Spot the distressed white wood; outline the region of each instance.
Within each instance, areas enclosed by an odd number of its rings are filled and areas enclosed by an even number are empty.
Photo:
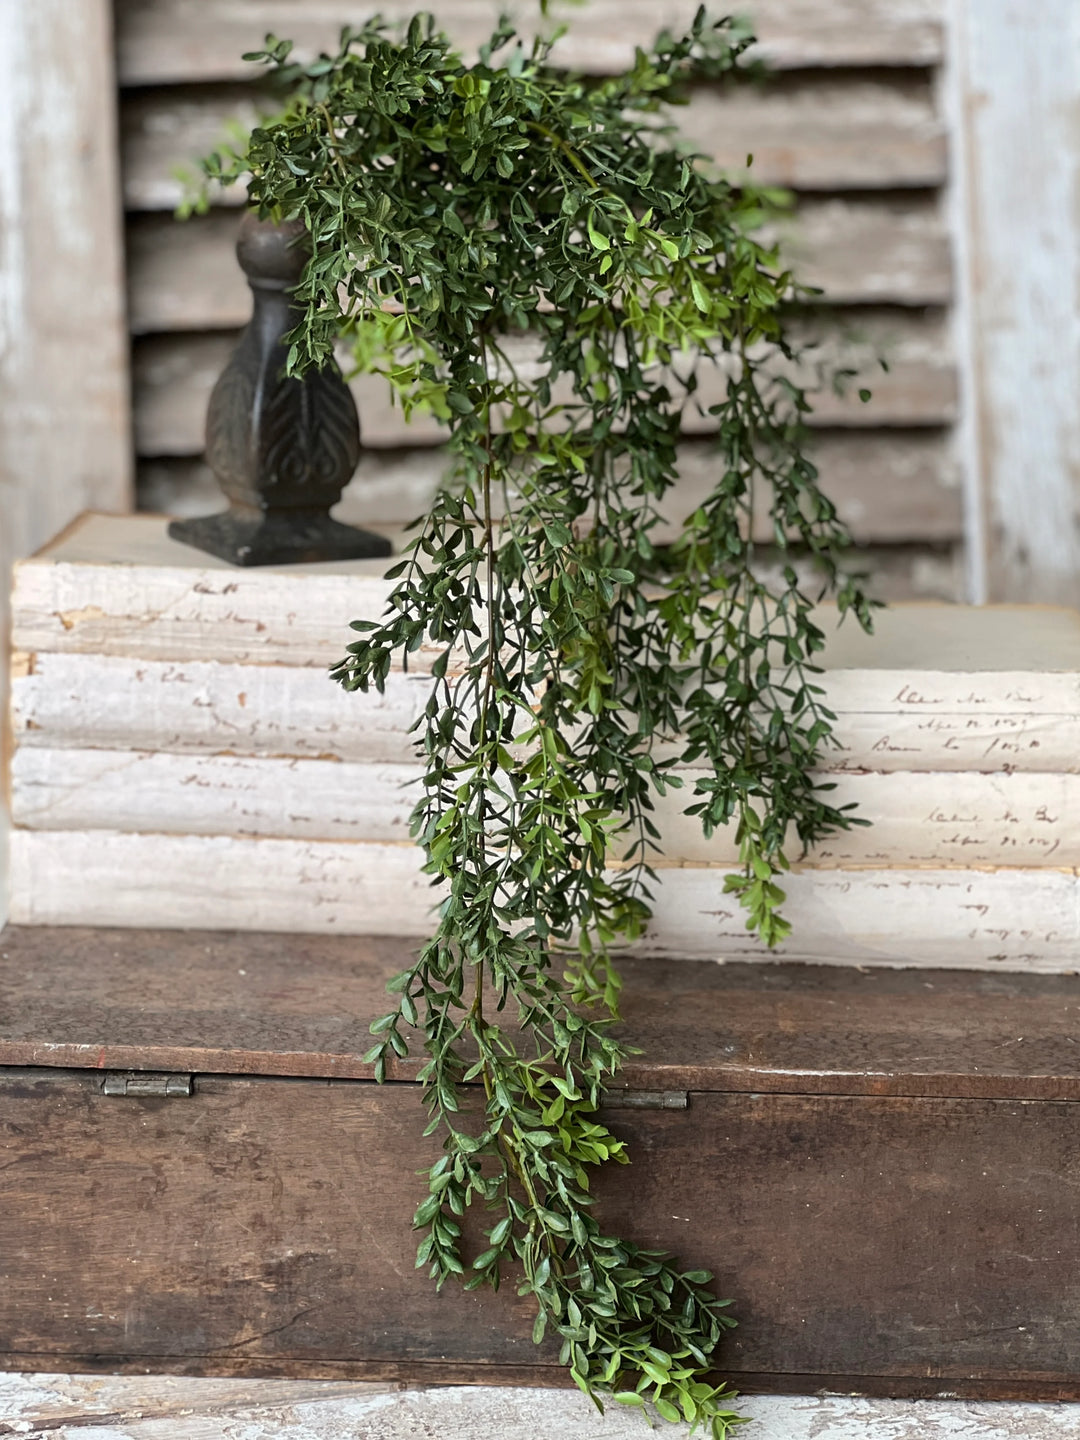
[[[17,826],[45,830],[109,829],[174,834],[274,837],[336,841],[399,841],[408,838],[408,819],[418,794],[419,763],[381,764],[125,750],[20,746],[14,754],[10,776],[12,818]],[[836,786],[828,797],[835,804],[857,806],[856,814],[869,822],[821,843],[806,855],[805,864],[835,868],[907,866],[1080,866],[1080,776],[1053,774],[900,773],[823,776]],[[654,819],[662,834],[662,851],[652,862],[660,867],[691,863],[736,864],[739,850],[731,826],[705,839],[698,817],[685,815],[699,770],[687,770],[683,788],[657,799]],[[800,853],[794,834],[788,852]]]
[[[821,287],[833,303],[947,304],[952,290],[948,240],[936,205],[920,200],[889,199],[856,199],[804,200],[793,215],[763,238],[780,238],[784,260],[805,284]],[[251,313],[251,295],[234,255],[238,218],[233,212],[215,209],[180,224],[169,213],[132,216],[127,229],[129,324],[135,335],[175,330],[218,330],[246,325]]]
[[[40,545],[86,507],[129,509],[131,474],[115,102],[110,5],[107,0],[86,0],[74,7],[62,0],[0,0],[0,68],[7,79],[0,95],[0,514],[0,562]],[[0,607],[7,580],[0,575]]]
[[[179,836],[93,831],[56,832],[13,830],[11,845],[11,920],[15,923],[231,928],[290,932],[421,935],[430,930],[433,898],[427,878],[420,873],[420,854],[412,844],[339,844],[277,839],[239,839],[227,836]]]
[[[375,762],[408,762],[413,755],[409,730],[427,702],[432,681],[425,674],[390,672],[384,695],[347,693],[312,666],[239,664],[200,660],[158,661],[120,656],[43,652],[17,655],[12,688],[14,733],[20,748],[100,748]],[[959,689],[939,672],[892,670],[828,670],[823,678],[828,702],[837,710],[836,747],[825,752],[824,765],[829,771],[1074,772],[1080,769],[1080,695],[1068,676],[1045,676],[1055,691],[1047,697],[1031,690],[1031,672],[969,674]]]
[[[939,432],[884,432],[825,432],[816,436],[810,454],[820,472],[822,485],[860,544],[959,540],[964,534],[959,474],[948,442]],[[344,522],[364,526],[407,523],[422,514],[429,505],[448,463],[441,446],[387,451],[365,450],[355,479],[347,488],[335,513]],[[221,490],[202,459],[176,457],[143,461],[139,468],[139,509],[150,513],[190,516],[210,513],[222,504]],[[719,479],[720,458],[715,446],[707,441],[685,442],[679,452],[679,479],[663,504],[668,519],[652,533],[663,540],[673,538],[678,524],[699,504]],[[763,503],[756,518],[756,538],[763,544],[771,543],[772,531]]]
[[[33,0],[0,0],[0,285],[0,717],[6,712],[9,569],[14,558],[37,547],[86,507],[128,509],[133,501],[128,392],[128,343],[124,320],[121,226],[110,0]],[[5,804],[0,794],[0,923],[5,912],[4,863]]]
[[[43,653],[17,657],[13,691],[13,723],[20,746],[165,750],[182,753],[226,751],[246,755],[384,762],[409,760],[412,753],[408,731],[429,697],[430,681],[425,675],[390,673],[385,693],[348,694],[312,667],[241,665],[204,661],[151,661],[115,656]],[[978,677],[995,688],[944,696],[947,706],[975,695],[967,709],[926,709],[942,676],[924,672],[911,684],[910,672],[861,673],[862,695],[852,693],[856,678],[839,672],[823,677],[833,705],[842,705],[835,728],[839,746],[826,752],[826,767],[835,770],[1072,771],[1080,767],[1080,715],[1017,710],[1014,696],[1030,692],[1004,688],[993,675]],[[896,703],[898,693],[914,698],[910,706]]]
[[[811,425],[862,429],[893,425],[939,425],[951,422],[955,413],[955,379],[945,327],[936,312],[878,311],[868,307],[829,325],[820,350],[802,366],[780,367],[813,390]],[[203,452],[206,410],[211,390],[235,347],[236,335],[175,332],[137,340],[134,352],[136,449],[142,455],[196,455]],[[433,444],[445,439],[446,430],[431,417],[417,416],[408,422],[390,400],[387,382],[377,375],[362,375],[351,381],[366,444],[377,448]],[[847,365],[858,371],[858,382],[842,394],[816,388],[818,363]],[[729,367],[708,365],[701,370],[698,398],[704,411],[723,398]],[[715,419],[688,408],[681,417],[685,434],[707,434],[715,431]],[[806,339],[821,338],[821,324],[808,323],[801,329]],[[870,387],[871,399],[865,404],[858,397],[858,384]],[[525,365],[536,346],[521,346],[520,355]],[[888,359],[888,374],[878,369],[878,358]]]
[[[722,168],[742,175],[748,153],[755,155],[751,174],[757,183],[827,191],[940,185],[946,175],[945,133],[926,77],[898,72],[887,79],[814,74],[788,80],[779,86],[697,91],[690,105],[675,114],[681,130]],[[181,91],[152,89],[125,98],[121,112],[124,200],[129,211],[173,209],[198,173],[198,158],[257,125],[260,113],[273,113],[273,103],[243,87],[202,86]],[[236,207],[246,202],[243,184],[211,191],[213,203]]]
[[[736,176],[748,175],[759,184],[782,185],[800,191],[940,186],[948,172],[945,134],[931,87],[924,76],[894,73],[886,79],[855,74],[835,78],[809,74],[774,85],[731,90],[701,89],[686,108],[674,113],[680,130],[722,169]],[[748,171],[745,164],[748,154],[754,158]]]
[[[419,766],[340,763],[308,759],[256,759],[234,755],[178,755],[161,752],[76,749],[62,751],[23,747],[14,752],[10,777],[12,819],[17,826],[49,830],[110,828],[135,832],[153,830],[173,834],[288,837],[336,841],[408,841],[408,818],[416,800]]]
[[[243,1381],[165,1376],[130,1377],[0,1374],[0,1411],[13,1424],[63,1440],[218,1440],[329,1440],[415,1440],[423,1434],[445,1440],[559,1440],[641,1440],[650,1433],[639,1414],[611,1405],[601,1417],[577,1391],[488,1386],[413,1388],[357,1383],[263,1380]],[[752,1419],[751,1440],[1075,1440],[1080,1431],[1080,1406],[1065,1404],[877,1400],[857,1396],[743,1396],[736,1407]],[[687,1440],[687,1427],[673,1426],[661,1431],[673,1440]]]
[[[837,805],[856,805],[855,815],[871,823],[839,834],[812,848],[803,864],[836,868],[869,867],[1080,866],[1080,776],[1047,774],[900,773],[822,776],[836,787],[824,798]],[[684,773],[685,787],[658,800],[654,820],[661,832],[663,853],[655,863],[736,863],[739,851],[732,832],[719,832],[706,840],[698,818],[683,813],[691,801],[692,781],[704,772],[691,770]],[[797,837],[789,836],[788,854],[799,855]]]
[[[12,831],[12,921],[24,924],[143,926],[418,936],[430,933],[435,895],[420,870],[420,854],[412,844],[350,843],[116,832],[117,831]],[[1080,932],[1080,880],[1074,870],[1036,869],[933,870],[855,870],[801,869],[786,877],[787,914],[798,937],[786,951],[769,953],[746,934],[743,916],[723,889],[724,867],[666,868],[654,888],[655,914],[641,948],[647,953],[710,958],[793,958],[839,963],[994,968],[1055,972],[1076,969]]]
[[[157,658],[192,659],[327,666],[341,659],[351,619],[380,615],[391,585],[381,578],[387,564],[383,560],[242,570],[168,538],[163,519],[135,515],[119,519],[91,516],[44,555],[16,566],[13,605],[13,646],[23,651],[51,650]]]
[[[794,959],[825,963],[1068,972],[1078,968],[1080,884],[1075,871],[1046,869],[924,870],[849,870],[801,869],[784,878],[788,902],[783,911],[795,927],[791,942],[771,953],[746,935],[742,913],[722,888],[723,869],[704,867],[665,870],[655,890],[654,916],[642,944],[643,951],[672,957]]]
[[[1080,51],[1080,9],[1074,0],[955,0],[953,77],[965,174],[965,224],[971,291],[966,317],[974,360],[970,382],[989,549],[988,582],[991,597],[1076,604],[1080,597],[1080,321]]]
[[[385,561],[242,570],[167,538],[165,520],[154,516],[88,517],[39,556],[18,565],[14,598],[14,646],[25,652],[74,652],[154,659],[194,659],[323,666],[340,660],[350,619],[380,615],[390,585],[381,578]],[[917,710],[927,715],[958,708],[976,715],[1005,702],[1014,713],[1070,713],[1075,710],[1080,664],[1080,615],[1071,610],[1033,607],[974,608],[925,605],[896,607],[879,615],[875,637],[864,637],[853,624],[844,625],[829,644],[828,664],[831,671],[903,672],[892,695],[884,688],[893,681],[879,674],[876,703],[833,695],[842,709]],[[911,674],[921,685],[931,672],[944,676],[932,696],[899,691],[899,681]],[[963,703],[975,675],[995,676],[996,690]],[[1038,674],[1037,693],[1023,689]]]
[[[376,12],[393,22],[408,18],[415,10],[411,0],[388,0],[376,6],[344,0],[297,4],[297,0],[117,0],[118,57],[122,84],[139,85],[247,78],[255,68],[240,59],[242,53],[259,47],[267,30],[294,39],[298,57],[311,58],[325,48],[335,48],[343,24],[357,25]],[[934,65],[942,56],[942,0],[757,0],[752,12],[763,55],[773,67]],[[648,44],[660,28],[684,26],[693,18],[697,0],[595,0],[587,7],[560,10],[558,18],[570,20],[570,31],[557,51],[562,63],[595,72],[615,72],[632,63],[634,46]],[[460,47],[476,45],[488,34],[500,6],[467,0],[443,0],[430,8]],[[524,6],[516,17],[523,30],[533,29],[531,8]]]
[[[147,661],[118,656],[42,654],[18,658],[13,685],[13,727],[20,751],[33,746],[155,751],[189,754],[226,752],[242,756],[392,763],[409,761],[414,754],[408,728],[422,713],[433,685],[429,676],[391,672],[384,693],[347,693],[318,668],[307,666],[228,664],[211,661]]]
[[[238,660],[242,662],[329,665],[341,658],[347,617],[379,615],[388,592],[381,561],[241,571],[167,538],[164,519],[144,516],[115,519],[91,516],[44,554],[18,566],[15,596],[15,643],[21,650],[132,655],[145,658]],[[1053,682],[1068,700],[1053,702],[1045,675],[1031,704],[1003,672],[1073,671],[1080,653],[1075,612],[896,607],[879,620],[877,638],[861,640],[850,624],[830,647],[830,668],[925,671],[1001,674],[999,689],[1013,710],[1033,712],[1071,711],[1074,691],[1068,678]],[[946,710],[958,703],[942,696],[910,700],[911,708]],[[931,659],[924,643],[930,623],[937,654]],[[997,702],[976,696],[973,714]],[[875,708],[897,709],[892,697]],[[960,701],[966,680],[953,684]],[[415,661],[422,668],[426,653],[421,650]]]

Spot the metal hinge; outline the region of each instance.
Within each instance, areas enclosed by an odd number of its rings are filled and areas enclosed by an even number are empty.
[[[193,1092],[193,1079],[192,1075],[172,1074],[156,1074],[135,1072],[117,1073],[105,1074],[102,1090],[103,1094],[109,1096],[140,1097],[167,1097],[190,1096]]]
[[[627,1090],[625,1091],[605,1091],[603,1102],[604,1108],[626,1108],[683,1110],[688,1108],[688,1091],[641,1091]]]

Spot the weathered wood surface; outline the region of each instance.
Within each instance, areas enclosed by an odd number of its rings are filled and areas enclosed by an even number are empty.
[[[128,349],[124,318],[121,227],[110,4],[105,0],[87,0],[73,9],[62,0],[37,0],[32,6],[5,0],[0,11],[0,64],[8,79],[0,106],[0,233],[3,237],[0,329],[0,635],[5,626],[8,567],[15,556],[37,547],[86,507],[127,509],[131,501],[130,425],[128,410]]]
[[[228,752],[235,755],[352,762],[406,763],[414,757],[409,728],[422,714],[432,686],[429,675],[390,674],[384,694],[350,695],[315,668],[280,665],[239,665],[202,661],[168,662],[85,655],[37,655],[30,672],[13,680],[17,709],[14,724],[19,752],[38,745],[124,750],[164,751],[192,756]]]
[[[421,872],[422,856],[411,843],[345,842],[119,832],[114,830],[40,831],[21,829],[11,835],[11,920],[19,924],[189,927],[194,923],[217,928],[332,934],[423,936],[429,934],[438,893]],[[784,884],[794,936],[783,957],[821,962],[935,966],[1054,973],[1074,969],[1080,938],[1080,877],[1070,868],[874,869],[796,867]],[[648,955],[776,959],[745,931],[745,914],[724,890],[725,866],[689,865],[658,870],[652,917],[639,949]]]
[[[938,186],[946,177],[947,161],[944,131],[936,110],[932,89],[925,76],[899,73],[889,78],[791,76],[760,89],[741,87],[722,93],[702,89],[676,116],[684,133],[723,169],[743,174],[747,155],[753,153],[752,177],[757,183],[827,191]],[[185,193],[184,173],[196,176],[198,158],[256,125],[259,115],[274,110],[274,102],[252,86],[203,85],[189,88],[157,88],[134,92],[122,100],[121,133],[124,200],[129,211],[172,209]],[[236,206],[245,204],[245,187],[240,184],[214,191],[214,203]]]
[[[962,500],[957,469],[947,437],[938,429],[904,432],[817,431],[809,452],[820,472],[822,485],[860,544],[955,541],[963,536]],[[358,472],[335,513],[347,524],[398,525],[412,521],[427,509],[445,471],[447,459],[442,447],[363,451]],[[204,460],[190,457],[143,461],[139,468],[140,510],[168,514],[206,514],[222,504],[221,490]],[[718,452],[709,441],[686,441],[680,449],[678,485],[663,502],[670,518],[653,533],[663,539],[675,535],[675,524],[699,504],[717,480]],[[765,545],[773,536],[762,505],[754,535]]]
[[[830,389],[814,390],[810,420],[815,427],[836,426],[863,428],[945,424],[954,417],[956,401],[955,379],[943,324],[937,313],[871,313],[846,316],[847,332],[826,325],[829,335],[816,358],[794,373],[797,380],[815,387],[817,377],[811,366],[820,362],[849,364],[859,371],[858,383],[871,388],[871,400],[863,404],[854,388],[839,396]],[[144,337],[136,343],[134,364],[136,449],[143,455],[198,455],[203,451],[206,409],[210,392],[236,345],[235,333],[176,333]],[[351,384],[360,414],[364,443],[373,448],[439,443],[446,431],[433,417],[417,416],[409,424],[392,404],[385,379],[361,374]],[[708,365],[701,371],[699,397],[703,409],[720,401],[727,381],[724,367]],[[682,420],[685,433],[710,433],[714,428],[713,417],[688,409]],[[878,357],[888,360],[888,374],[877,368]]]
[[[29,830],[58,831],[108,829],[132,833],[393,842],[409,839],[409,816],[419,796],[419,765],[247,757],[228,752],[208,755],[103,749],[18,747],[9,769],[12,822]],[[1080,776],[1057,774],[900,773],[821,774],[831,804],[857,806],[856,815],[870,824],[840,833],[809,850],[802,864],[831,867],[1080,866]],[[659,867],[697,863],[734,865],[740,853],[733,825],[705,838],[698,819],[683,812],[694,801],[693,784],[705,772],[692,768],[682,773],[684,788],[657,798],[653,819],[661,834],[662,851],[652,861]],[[799,845],[793,833],[788,851],[798,855]]]
[[[952,289],[948,241],[935,203],[841,198],[822,201],[803,200],[795,216],[776,229],[784,260],[805,284],[821,287],[833,303],[948,304]],[[181,223],[166,213],[132,216],[127,229],[128,322],[134,334],[179,330],[219,330],[247,324],[252,302],[235,257],[237,218],[231,211],[214,210]]]
[[[260,45],[267,30],[295,39],[298,56],[309,57],[336,46],[342,25],[363,23],[376,9],[342,0],[301,8],[292,0],[145,0],[117,0],[118,63],[122,85],[139,85],[245,78],[254,68],[239,57]],[[757,0],[753,18],[763,54],[774,67],[841,66],[928,66],[942,58],[944,6],[937,0],[777,0]],[[569,12],[570,33],[560,45],[559,56],[564,64],[600,73],[616,71],[633,62],[633,46],[647,44],[661,27],[688,24],[697,6],[691,0],[595,0],[587,9]],[[487,35],[498,11],[494,5],[445,0],[431,8],[461,46],[475,45]],[[392,23],[412,15],[413,7],[402,0],[390,0],[376,8]]]
[[[898,73],[888,79],[849,74],[822,81],[822,77],[804,72],[763,86],[725,92],[709,88],[696,91],[688,107],[675,114],[682,132],[721,168],[762,184],[781,185],[797,190],[887,189],[893,187],[929,187],[943,184],[947,175],[946,137],[928,76]],[[747,171],[746,156],[754,157]]]
[[[0,96],[0,717],[6,715],[10,572],[15,557],[31,552],[87,507],[127,510],[133,502],[128,339],[125,323],[111,3],[107,0],[88,0],[72,8],[65,0],[0,0],[0,69],[6,78]],[[6,808],[0,800],[0,921],[5,911]]]
[[[716,964],[623,957],[622,1033],[641,1049],[621,1070],[619,1084],[639,1089],[923,1096],[994,1099],[1061,1100],[1080,1098],[1080,1064],[1076,1036],[1080,989],[1078,977],[797,965]],[[414,947],[403,939],[232,932],[10,927],[0,935],[0,967],[6,1006],[0,1018],[0,1065],[369,1079],[367,1025],[387,1007],[384,981],[409,963]],[[414,1056],[396,1066],[396,1079],[414,1078],[419,1062]]]
[[[977,539],[986,594],[1055,603],[1080,604],[1080,469],[1080,418],[1074,398],[1080,386],[1080,278],[1074,258],[1080,248],[1080,210],[1075,202],[1080,173],[1080,135],[1072,119],[1080,109],[1080,25],[1074,0],[1048,0],[1030,9],[1014,0],[981,0],[967,5],[955,39],[956,59],[951,71],[959,162],[962,166],[971,285],[965,317],[969,330],[973,486],[985,518]],[[1045,337],[1055,335],[1053,362],[1047,363]],[[1034,150],[1024,140],[1033,134],[1041,138]]]
[[[319,759],[258,759],[225,754],[199,755],[76,749],[54,751],[21,746],[13,756],[11,768],[11,807],[13,823],[30,829],[59,830],[109,828],[130,832],[151,831],[195,835],[273,836],[322,840],[403,841],[409,839],[409,816],[418,796],[418,764],[329,763]],[[724,859],[735,857],[730,845],[724,846]]]
[[[28,654],[124,655],[140,659],[327,666],[340,659],[351,619],[380,615],[390,586],[382,577],[384,561],[363,561],[247,573],[167,539],[162,518],[88,516],[68,535],[17,567],[13,604],[13,645]],[[848,671],[844,692],[832,691],[833,709],[921,714],[928,719],[962,713],[973,719],[997,712],[1033,716],[1074,714],[1080,700],[1080,615],[1070,610],[1035,607],[962,607],[923,605],[895,608],[878,616],[875,635],[867,638],[852,623],[835,630],[835,612],[822,606],[821,619],[831,634],[826,655],[830,672]],[[423,649],[409,663],[423,668]]]
[[[352,1409],[368,1398],[378,1403],[395,1395],[395,1386],[351,1382],[206,1378],[170,1376],[138,1377],[107,1375],[23,1375],[0,1372],[0,1436],[41,1433],[56,1440],[90,1429],[93,1440],[99,1440],[103,1428],[112,1440],[127,1440],[117,1426],[136,1426],[144,1436],[172,1426],[170,1440],[196,1440],[197,1428],[210,1420],[231,1424],[285,1424],[287,1416],[296,1416],[296,1407],[311,1406],[315,1417],[337,1421],[340,1413],[329,1407],[339,1404]]]
[[[432,684],[425,674],[390,672],[384,694],[348,694],[317,669],[306,665],[154,660],[66,652],[18,655],[13,687],[13,725],[19,752],[29,748],[164,751],[179,755],[233,754],[239,756],[374,763],[408,763],[414,755],[408,729],[421,714]],[[1002,776],[1008,770],[1068,775],[1080,769],[1080,714],[1068,710],[1070,692],[1048,697],[1062,712],[1018,706],[1016,683],[1032,677],[1012,672],[1003,677],[987,672],[972,676],[981,705],[957,708],[965,694],[941,690],[941,672],[864,672],[862,691],[854,694],[837,670],[822,677],[832,705],[841,705],[835,728],[839,747],[824,752],[825,768],[849,772],[938,771]]]
[[[420,1388],[328,1382],[200,1379],[173,1377],[0,1374],[0,1404],[15,1424],[46,1425],[49,1440],[82,1440],[85,1425],[100,1418],[111,1440],[181,1440],[175,1425],[184,1425],[184,1440],[193,1440],[205,1421],[227,1426],[232,1440],[415,1440],[417,1433],[437,1434],[442,1440],[535,1440],[540,1416],[546,1440],[640,1440],[642,1424],[638,1414],[611,1406],[601,1422],[579,1393],[527,1387],[512,1390],[487,1386]],[[906,1440],[952,1440],[966,1432],[984,1440],[1075,1440],[1079,1414],[1073,1405],[946,1400],[918,1401],[828,1395],[746,1396],[739,1400],[739,1412],[753,1418],[755,1440],[864,1440],[871,1434]]]
[[[189,1099],[120,1101],[102,1096],[94,1072],[15,1068],[0,1079],[0,1122],[13,1161],[0,1174],[6,1229],[0,1347],[7,1363],[61,1362],[90,1350],[101,1360],[135,1357],[163,1370],[187,1358],[249,1369],[351,1360],[421,1381],[428,1367],[469,1365],[476,1378],[497,1378],[502,1366],[552,1365],[552,1348],[531,1348],[531,1306],[507,1284],[497,1296],[447,1286],[439,1296],[413,1264],[409,1211],[418,1186],[412,1173],[437,1152],[437,1142],[420,1138],[422,1114],[414,1087],[200,1076]],[[934,1393],[951,1380],[1076,1387],[1077,1316],[1061,1277],[1080,1249],[1075,1194],[1080,1113],[1072,1103],[693,1093],[688,1112],[611,1110],[610,1124],[631,1142],[636,1163],[616,1177],[598,1176],[596,1209],[606,1227],[712,1268],[742,1323],[723,1347],[721,1365],[783,1389],[787,1374],[851,1377],[842,1388],[887,1388],[893,1376]]]

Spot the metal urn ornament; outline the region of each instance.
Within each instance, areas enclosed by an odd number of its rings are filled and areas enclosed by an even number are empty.
[[[354,473],[360,454],[360,427],[355,403],[336,363],[298,379],[284,375],[287,348],[282,339],[297,323],[300,313],[290,293],[299,281],[310,248],[301,222],[278,224],[261,220],[251,211],[242,220],[236,251],[254,297],[253,316],[212,393],[207,414],[207,460],[230,505],[228,510],[211,516],[172,521],[168,530],[171,537],[240,566],[250,566],[381,557],[391,553],[387,538],[332,520],[329,513]]]

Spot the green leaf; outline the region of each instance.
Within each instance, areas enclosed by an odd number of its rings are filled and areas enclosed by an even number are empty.
[[[626,73],[599,81],[573,75],[503,21],[472,60],[417,15],[405,32],[366,21],[346,31],[336,52],[299,65],[275,36],[254,57],[270,69],[284,108],[217,147],[201,166],[205,185],[245,182],[258,213],[304,218],[311,245],[282,344],[290,376],[322,371],[345,343],[354,367],[412,419],[440,424],[447,473],[438,488],[424,480],[425,509],[380,586],[369,563],[361,593],[372,597],[329,675],[358,701],[357,733],[409,714],[409,832],[433,891],[429,936],[390,987],[394,1011],[376,1022],[368,1062],[381,1082],[393,1060],[422,1044],[419,1075],[434,1160],[417,1201],[418,1259],[438,1285],[493,1286],[516,1264],[519,1293],[538,1299],[535,1340],[557,1331],[572,1380],[720,1439],[738,1420],[709,1371],[726,1363],[717,1336],[731,1324],[707,1274],[604,1233],[590,1201],[595,1168],[633,1158],[596,1116],[629,1051],[618,1035],[618,956],[649,930],[671,792],[694,770],[692,815],[708,837],[723,827],[740,856],[721,888],[742,906],[747,928],[771,949],[790,934],[779,880],[793,855],[861,821],[817,778],[836,726],[817,673],[825,635],[813,618],[822,597],[869,630],[874,608],[853,565],[859,553],[817,475],[808,428],[814,395],[792,378],[807,372],[847,394],[856,372],[826,364],[807,341],[817,314],[777,248],[760,242],[786,197],[713,176],[658,119],[695,79],[721,80],[738,68],[750,32],[700,12],[687,30],[640,49]],[[670,525],[685,418],[701,411],[711,434],[702,470],[706,490],[681,528]],[[465,1214],[489,1234],[481,1255],[461,1255]],[[403,494],[413,485],[399,465],[385,473]],[[311,614],[297,623],[333,628],[335,617]]]

